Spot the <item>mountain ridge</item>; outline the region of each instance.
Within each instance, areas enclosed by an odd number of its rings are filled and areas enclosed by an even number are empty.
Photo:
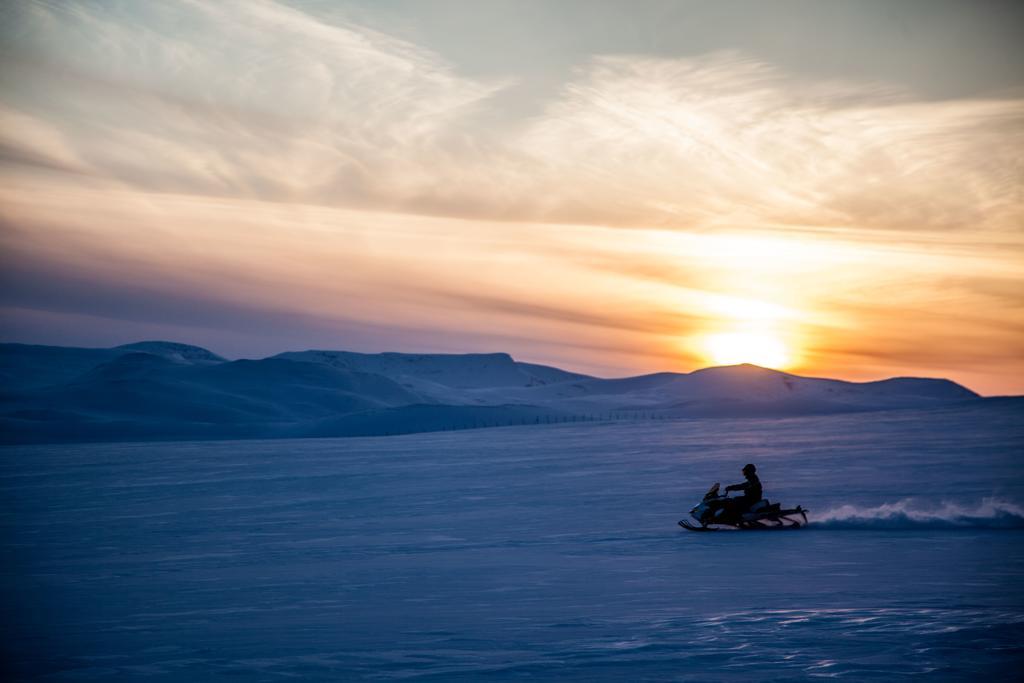
[[[201,347],[174,342],[148,341],[102,349],[0,343],[0,442],[218,438],[254,438],[375,435],[504,425],[616,419],[660,419],[702,417],[785,417],[942,406],[983,399],[970,390],[948,379],[900,377],[864,382],[805,377],[749,364],[704,368],[687,373],[664,372],[607,379],[516,360],[507,353],[440,354],[366,353],[324,350],[282,352],[262,359],[228,360]]]

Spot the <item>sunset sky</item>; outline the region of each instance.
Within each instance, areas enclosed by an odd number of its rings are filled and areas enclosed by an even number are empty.
[[[10,2],[0,8],[0,255],[0,340],[92,347],[158,338],[197,344],[229,357],[256,357],[305,348],[421,352],[509,351],[516,358],[609,377],[750,361],[802,374],[861,380],[907,375],[948,377],[984,394],[1024,392],[1024,2],[739,2],[464,0],[353,2],[140,2]]]

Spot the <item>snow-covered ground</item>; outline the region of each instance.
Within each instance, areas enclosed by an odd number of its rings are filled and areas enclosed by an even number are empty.
[[[408,678],[423,680],[799,680],[820,677],[888,681],[930,673],[928,680],[1010,680],[1024,667],[1024,409],[1018,399],[954,408],[782,419],[640,421],[528,426],[375,438],[7,447],[1,450],[3,645],[10,680],[342,680]],[[748,460],[758,465],[769,498],[810,507],[812,526],[792,532],[694,534],[675,525],[712,482],[733,483]]]

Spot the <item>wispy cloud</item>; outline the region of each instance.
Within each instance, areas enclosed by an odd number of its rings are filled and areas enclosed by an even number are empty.
[[[573,202],[633,222],[656,221],[678,226],[778,223],[908,229],[941,228],[1015,227],[1024,213],[1018,175],[1024,158],[1024,99],[1010,99],[920,103],[892,87],[849,84],[806,84],[792,81],[773,67],[733,54],[717,54],[698,59],[661,59],[628,56],[599,58],[585,68],[526,135],[527,147],[556,173],[572,178]]]
[[[444,63],[412,45],[357,26],[324,24],[299,11],[259,0],[251,2],[111,3],[28,4],[16,11],[17,38],[7,44],[14,61],[4,71],[8,115],[4,126],[6,146],[61,164],[87,162],[97,173],[144,187],[323,201],[360,199],[360,192],[373,194],[378,177],[389,177],[388,188],[395,200],[420,191],[430,167],[429,155],[445,154],[446,145],[460,145],[460,123],[500,85],[480,83],[456,76]]]
[[[583,66],[536,120],[488,128],[478,116],[503,85],[462,77],[441,59],[408,43],[354,24],[330,23],[277,3],[251,2],[29,4],[14,12],[18,38],[9,41],[10,66],[4,69],[3,145],[16,160],[81,169],[143,187],[343,205],[358,205],[483,217],[693,227],[764,222],[904,229],[1014,227],[1024,212],[1018,186],[1024,151],[1024,99],[919,102],[892,85],[797,82],[771,66],[731,52],[678,60],[626,55],[595,58]]]

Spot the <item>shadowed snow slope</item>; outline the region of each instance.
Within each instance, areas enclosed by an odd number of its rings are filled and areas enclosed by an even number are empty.
[[[589,379],[589,377],[550,367],[516,362],[506,353],[453,355],[449,354],[413,354],[391,353],[367,354],[339,351],[310,350],[302,352],[288,352],[280,354],[275,358],[319,363],[333,367],[379,374],[413,383],[426,382],[453,388],[528,387],[579,379]]]
[[[908,408],[936,407],[981,399],[976,394],[948,380],[907,378],[861,383],[803,377],[749,365],[710,368],[686,374],[662,373],[619,379],[601,379],[545,366],[518,362],[507,354],[371,354],[317,350],[283,353],[267,359],[229,361],[200,347],[154,340],[104,350],[7,344],[0,345],[0,428],[4,442],[383,435],[387,434],[557,422],[694,417],[798,416]]]
[[[226,359],[203,348],[179,343],[156,341],[145,341],[116,347],[115,351],[136,351],[161,356],[179,362],[196,364],[211,363],[223,363]]]

